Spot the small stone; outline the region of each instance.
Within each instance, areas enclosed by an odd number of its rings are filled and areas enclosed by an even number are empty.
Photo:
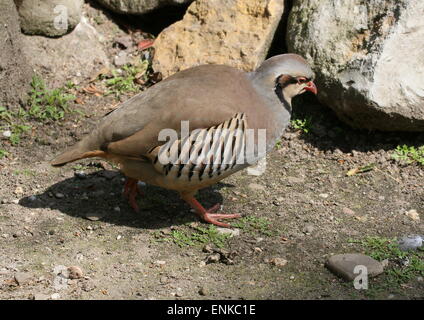
[[[356,214],[355,211],[354,211],[351,209],[347,207],[344,207],[342,210],[343,213],[349,215],[354,215]]]
[[[23,194],[23,192],[24,192],[22,187],[18,186],[18,188],[17,186],[14,192],[14,194],[19,195]]]
[[[116,206],[112,209],[116,212],[119,213],[121,210],[119,206]]]
[[[152,263],[159,266],[162,266],[166,264],[166,261],[162,260],[157,260]]]
[[[319,194],[319,198],[320,197],[324,199],[328,198],[329,196],[329,194],[325,193],[321,193],[323,194]]]
[[[70,279],[78,279],[82,278],[83,274],[83,273],[80,267],[76,266],[72,266],[68,268],[69,276]]]
[[[74,173],[75,177],[76,177],[82,180],[82,179],[86,179],[87,178],[87,174],[85,172],[81,171],[77,171]]]
[[[2,133],[4,137],[9,138],[11,137],[12,133],[10,130],[4,130],[6,131],[2,131],[4,132]]]
[[[14,279],[19,286],[21,286],[29,282],[31,278],[31,276],[27,273],[19,272],[14,275]]]
[[[235,228],[235,229],[226,228],[218,227],[216,229],[219,234],[227,234],[231,237],[238,236],[240,235],[240,229]]]
[[[205,287],[201,287],[198,292],[200,295],[205,296],[209,294],[209,290]]]
[[[419,248],[423,245],[423,239],[421,236],[417,235],[410,235],[402,237],[398,242],[399,246],[400,249],[404,251],[411,250],[415,250]]]
[[[206,260],[206,263],[215,263],[220,261],[220,254],[218,253],[210,255],[209,255]]]
[[[311,234],[314,230],[314,226],[312,225],[307,225],[304,229],[304,233],[309,234]]]
[[[293,275],[289,277],[290,280],[294,280],[295,278]]]
[[[420,219],[420,217],[418,213],[415,209],[411,209],[411,210],[405,212],[405,215],[412,219],[414,221],[419,221]]]
[[[376,276],[382,273],[384,268],[382,264],[376,260],[366,255],[353,253],[354,254],[338,254],[330,257],[326,263],[326,267],[331,271],[337,275],[349,281],[354,280],[359,273],[354,273],[355,266],[366,266],[368,275],[372,277]]]
[[[55,193],[54,195],[57,199],[61,199],[65,197],[63,193]]]
[[[52,300],[56,300],[60,299],[60,294],[59,293],[55,293],[50,296]]]
[[[269,263],[274,265],[278,267],[282,267],[286,265],[288,262],[287,260],[282,258],[277,257],[269,259]]]
[[[51,297],[48,295],[43,294],[37,293],[33,295],[33,300],[47,300]]]
[[[119,240],[123,237],[120,235],[119,235],[115,238],[118,240]]]
[[[86,214],[85,218],[91,221],[97,221],[104,217],[106,215],[102,212],[103,213],[97,212],[92,212],[94,213],[90,213]]]
[[[201,268],[205,267],[206,266],[206,262],[205,261],[201,261],[201,263],[200,261],[198,266]]]
[[[261,253],[264,251],[262,249],[258,247],[254,247],[253,251],[256,253]]]

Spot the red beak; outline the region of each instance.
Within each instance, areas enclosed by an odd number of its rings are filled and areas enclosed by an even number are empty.
[[[309,81],[307,84],[304,89],[307,91],[309,91],[315,94],[316,96],[317,92],[317,88],[313,81]]]

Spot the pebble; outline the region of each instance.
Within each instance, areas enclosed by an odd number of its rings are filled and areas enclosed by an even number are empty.
[[[2,131],[4,132],[2,133],[4,137],[8,138],[11,137],[12,133],[10,130],[4,130],[6,131]]]
[[[77,171],[73,174],[76,175],[74,176],[80,179],[85,179],[87,178],[87,174],[85,172],[81,171]]]
[[[24,192],[22,187],[18,186],[18,188],[17,186],[14,192],[14,194],[19,195],[23,194],[23,192]]]
[[[27,273],[19,272],[14,275],[14,279],[19,286],[21,286],[29,282],[31,278],[31,276]]]
[[[209,294],[209,290],[205,287],[201,287],[198,292],[200,295],[205,296]]]
[[[95,213],[90,213],[86,214],[85,218],[91,221],[97,221],[104,217],[105,215],[104,213],[94,212]]]
[[[310,225],[307,225],[304,229],[304,233],[309,234],[311,234],[314,230],[315,229],[314,226]]]
[[[115,238],[118,240],[119,240],[123,237],[120,235],[119,235]]]
[[[330,271],[346,280],[351,281],[357,277],[359,273],[354,273],[354,268],[359,265],[366,266],[369,277],[373,277],[383,273],[384,269],[382,264],[378,261],[370,257],[363,254],[352,253],[350,254],[340,254],[334,255],[327,260],[326,266]]]
[[[166,261],[162,260],[157,260],[152,263],[156,265],[162,266],[166,264]]]
[[[423,237],[422,237],[418,235],[407,235],[409,236],[404,236],[398,240],[399,248],[404,251],[411,250],[415,250],[421,247],[422,247],[423,243]]]
[[[419,221],[420,219],[420,217],[418,213],[415,209],[411,209],[411,210],[405,212],[405,215],[412,219],[414,221]]]
[[[37,293],[33,295],[33,300],[47,300],[51,297],[48,295],[43,294]]]
[[[65,197],[63,193],[55,193],[54,195],[57,199],[61,199]]]
[[[218,253],[210,255],[209,255],[206,260],[206,263],[215,263],[220,261],[220,254]]]
[[[72,266],[68,268],[69,276],[70,279],[79,279],[83,277],[83,273],[81,268],[77,266]]]
[[[116,212],[119,213],[121,210],[119,206],[116,206],[112,209]]]
[[[52,300],[56,300],[60,299],[60,294],[59,293],[55,293],[50,296]]]
[[[278,267],[282,267],[286,265],[288,262],[287,260],[282,258],[277,257],[269,259],[269,263],[274,265]]]
[[[218,227],[216,229],[219,234],[227,234],[231,236],[229,237],[239,236],[240,234],[240,229],[236,228],[234,229]]]
[[[354,215],[356,214],[355,211],[354,211],[351,209],[347,207],[344,207],[342,210],[343,213],[349,215]]]
[[[321,193],[323,194],[319,194],[319,198],[320,197],[324,199],[328,198],[329,196],[329,194],[325,193]]]

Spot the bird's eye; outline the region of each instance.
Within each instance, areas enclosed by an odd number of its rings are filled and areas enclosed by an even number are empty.
[[[302,84],[308,82],[308,79],[304,77],[301,77],[297,78],[297,80],[298,84]]]

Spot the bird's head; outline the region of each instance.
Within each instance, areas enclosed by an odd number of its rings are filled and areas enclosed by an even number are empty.
[[[314,74],[307,61],[300,56],[295,54],[282,54],[270,58],[264,61],[258,69],[253,74],[254,81],[267,90],[273,88],[275,92],[280,98],[284,98],[289,103],[291,103],[292,98],[307,91],[317,94],[317,89],[313,81],[314,78]]]

